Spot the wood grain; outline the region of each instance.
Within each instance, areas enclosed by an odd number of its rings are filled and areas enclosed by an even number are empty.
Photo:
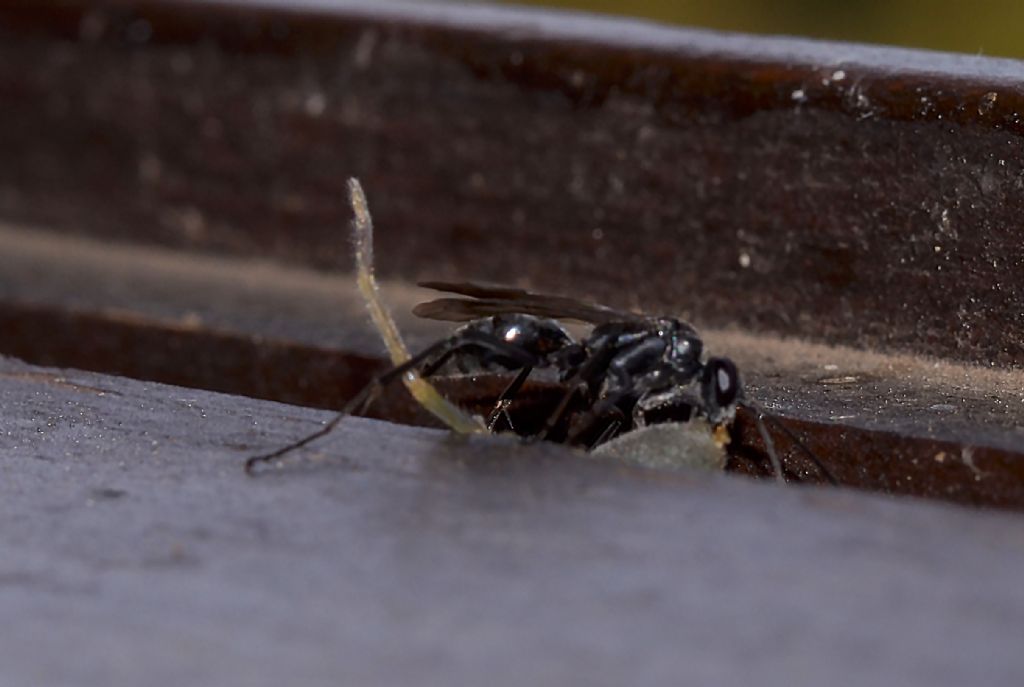
[[[48,4],[17,0],[0,8],[0,206],[1,215],[75,233],[284,260],[330,269],[347,264],[348,251],[334,236],[345,214],[344,180],[357,175],[366,185],[387,252],[380,261],[384,275],[405,280],[486,278],[586,297],[616,305],[682,313],[705,326],[728,326],[831,343],[945,357],[983,365],[1020,366],[1024,352],[1021,246],[1024,70],[1017,61],[852,45],[720,34],[536,11],[358,2],[67,2]]]

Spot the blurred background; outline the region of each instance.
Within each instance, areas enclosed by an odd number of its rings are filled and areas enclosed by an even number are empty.
[[[1024,58],[1024,2],[1013,0],[970,2],[962,0],[690,0],[517,0],[512,4],[547,6],[641,17],[690,26],[756,33],[796,35],[819,38],[885,44],[1005,57]]]

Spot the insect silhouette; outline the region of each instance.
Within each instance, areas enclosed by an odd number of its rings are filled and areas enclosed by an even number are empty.
[[[609,438],[615,431],[646,426],[649,414],[669,406],[694,411],[715,426],[732,420],[742,390],[736,366],[726,358],[711,358],[702,362],[703,342],[694,328],[677,318],[641,316],[564,297],[538,294],[520,289],[471,283],[423,282],[421,286],[462,296],[441,298],[418,305],[413,312],[420,317],[465,323],[449,337],[424,352],[422,374],[430,375],[454,356],[461,356],[461,368],[518,370],[518,375],[502,395],[488,420],[491,430],[533,368],[553,368],[568,389],[544,425],[541,438],[549,438],[576,396],[583,398],[586,413],[567,436],[567,443],[577,443],[597,427],[604,426],[593,445]],[[561,323],[570,320],[594,326],[588,336],[576,342]]]
[[[465,323],[450,336],[422,352],[420,370],[425,377],[434,373],[454,357],[462,371],[519,370],[516,377],[501,396],[487,421],[492,431],[526,378],[536,368],[553,368],[567,388],[555,410],[548,417],[538,438],[550,438],[575,398],[581,399],[585,410],[569,429],[562,441],[594,448],[619,432],[639,429],[668,417],[673,421],[705,420],[719,436],[727,436],[725,427],[733,421],[738,404],[745,403],[755,410],[756,422],[777,476],[782,481],[782,467],[764,423],[767,417],[745,394],[737,367],[728,357],[704,356],[704,342],[694,327],[676,317],[640,315],[565,297],[539,294],[516,288],[473,283],[421,282],[420,286],[460,296],[439,298],[416,306],[413,313],[423,318]],[[833,474],[782,424],[767,418],[803,450],[829,482],[836,483]],[[561,323],[570,320],[593,325],[588,335],[576,342]]]
[[[461,323],[450,335],[409,358],[393,323],[380,304],[372,272],[372,226],[358,182],[349,182],[356,218],[354,225],[359,283],[378,328],[391,351],[395,366],[375,379],[322,429],[269,454],[248,459],[246,470],[279,457],[330,432],[345,415],[362,412],[386,384],[402,378],[420,402],[458,432],[479,431],[485,428],[448,407],[438,408],[438,399],[422,400],[424,381],[439,371],[453,367],[464,372],[497,371],[516,372],[516,376],[500,396],[486,421],[486,430],[496,431],[503,418],[511,425],[507,410],[533,370],[552,369],[566,390],[534,439],[552,439],[593,448],[617,435],[669,417],[674,421],[706,421],[724,443],[740,402],[751,405],[777,480],[784,481],[782,466],[764,422],[770,421],[806,452],[824,476],[834,484],[832,473],[782,424],[769,418],[746,397],[737,367],[728,357],[704,357],[704,342],[695,328],[676,317],[640,315],[561,296],[544,295],[517,288],[466,282],[422,282],[420,286],[452,294],[417,305],[413,311],[418,317]],[[592,326],[588,334],[577,341],[562,323],[570,320]]]

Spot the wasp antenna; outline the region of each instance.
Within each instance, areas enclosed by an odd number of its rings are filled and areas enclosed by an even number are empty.
[[[755,424],[758,432],[764,444],[773,468],[777,481],[783,484],[786,483],[781,463],[775,448],[774,442],[771,437],[768,431],[765,423],[766,413],[759,403],[742,394],[742,402],[751,408],[755,413]]]
[[[769,416],[765,416],[768,421],[774,426],[783,432],[794,444],[800,448],[832,486],[839,486],[839,482],[831,471],[810,448],[805,445],[790,428],[776,418]]]
[[[621,426],[623,421],[616,419],[609,423],[595,441],[594,440],[588,448],[588,450],[592,450],[612,439]]]
[[[838,481],[832,472],[818,457],[792,430],[779,420],[765,413],[763,407],[752,399],[745,397],[742,402],[755,411],[755,420],[758,431],[765,444],[777,475],[781,477],[781,465],[775,452],[774,443],[767,432],[766,421],[782,432],[791,441],[811,460],[821,473],[832,486],[838,486]]]
[[[758,432],[761,437],[764,444],[773,468],[777,481],[783,484],[787,484],[783,473],[781,462],[775,449],[774,443],[768,431],[764,421],[765,415],[763,411],[759,409],[755,409],[756,413],[755,417],[755,421]]]

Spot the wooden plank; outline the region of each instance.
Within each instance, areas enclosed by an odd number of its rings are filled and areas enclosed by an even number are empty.
[[[340,681],[364,684],[674,684],[687,678],[707,683],[864,685],[895,682],[908,685],[1019,684],[1024,678],[1018,631],[1024,620],[1024,525],[1017,516],[826,489],[780,487],[721,476],[667,475],[600,465],[555,445],[524,446],[498,438],[455,439],[442,432],[353,419],[288,467],[255,479],[240,470],[245,456],[314,428],[326,412],[88,373],[34,367],[0,359],[0,520],[0,611],[9,629],[0,645],[5,678],[16,684],[336,684]]]
[[[248,260],[195,256],[177,251],[121,246],[0,227],[0,351],[42,364],[64,365],[326,408],[339,408],[385,366],[379,338],[370,328],[351,275],[331,275]],[[991,370],[906,356],[873,354],[733,331],[706,331],[709,350],[732,356],[741,367],[753,396],[792,425],[846,486],[984,505],[1024,509],[1024,462],[1020,425],[1024,377],[1017,371]],[[415,349],[445,335],[447,327],[410,317],[410,309],[424,294],[400,282],[385,284],[385,296]],[[764,474],[769,466],[748,413],[739,420],[729,469]],[[486,412],[504,384],[503,380],[468,378],[444,384],[456,401],[480,413]],[[371,409],[375,416],[430,426],[431,420],[397,386]],[[521,416],[542,416],[558,391],[542,385],[515,404]],[[781,435],[778,440],[795,475],[811,481],[821,477]]]
[[[0,215],[105,237],[276,258],[334,269],[348,257],[335,238],[345,177],[362,176],[389,251],[381,266],[392,277],[490,277],[625,305],[684,313],[701,323],[858,346],[942,356],[979,364],[1020,365],[1024,352],[1020,229],[1024,68],[1016,61],[840,44],[727,35],[536,11],[358,2],[66,2],[46,5],[20,0],[0,6],[0,157]]]

